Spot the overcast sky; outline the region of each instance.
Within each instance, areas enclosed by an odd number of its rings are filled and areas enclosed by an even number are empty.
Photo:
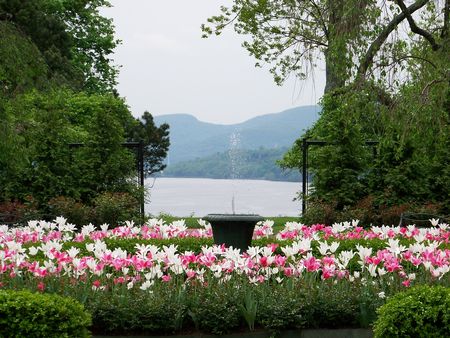
[[[155,115],[182,113],[192,114],[202,121],[227,124],[241,122],[258,115],[278,112],[297,106],[315,104],[323,94],[324,80],[324,71],[316,70],[314,79],[307,81],[289,80],[281,88],[275,84],[267,68],[254,68],[255,61],[241,45],[243,38],[230,29],[220,36],[202,40],[200,26],[209,16],[218,14],[220,5],[230,4],[232,0],[111,0],[113,7],[104,11],[105,16],[113,18],[117,36],[123,43],[117,48],[114,58],[116,63],[122,66],[120,72],[118,89],[121,95],[125,97],[135,116],[140,116],[146,110]]]

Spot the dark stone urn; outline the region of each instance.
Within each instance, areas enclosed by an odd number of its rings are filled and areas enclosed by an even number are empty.
[[[251,243],[255,226],[257,222],[264,220],[264,218],[258,215],[246,214],[208,214],[204,219],[210,223],[212,227],[214,242],[215,244],[220,245],[224,244],[228,247],[231,246],[240,249],[242,253],[247,250]]]

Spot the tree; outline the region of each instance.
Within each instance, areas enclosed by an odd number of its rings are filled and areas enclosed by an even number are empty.
[[[110,92],[116,83],[117,69],[113,66],[110,56],[119,42],[114,37],[114,30],[111,19],[104,18],[99,13],[99,8],[111,5],[108,0],[70,0],[66,1],[48,0],[0,0],[0,21],[12,23],[32,40],[43,56],[50,71],[50,76],[56,84],[68,84],[74,89],[83,89],[91,91]]]
[[[84,126],[87,136],[85,142],[85,146],[79,149],[76,158],[80,175],[78,185],[82,192],[81,196],[83,201],[90,201],[100,194],[107,192],[123,192],[134,193],[134,183],[129,179],[134,177],[137,159],[128,149],[124,148],[122,144],[126,139],[125,128],[132,116],[123,101],[112,96],[99,95],[89,97],[89,103],[90,113],[87,117],[88,124]]]
[[[258,61],[271,65],[275,80],[279,85],[291,74],[303,80],[322,59],[325,63],[326,75],[325,95],[322,99],[323,110],[318,123],[304,135],[330,141],[328,147],[311,149],[311,164],[314,174],[315,196],[326,200],[341,209],[353,204],[364,194],[374,194],[379,204],[395,204],[409,199],[445,201],[449,199],[448,169],[444,163],[448,162],[449,125],[449,21],[450,5],[448,0],[442,1],[417,0],[406,3],[402,0],[391,1],[315,0],[234,0],[232,7],[222,7],[220,15],[211,17],[203,28],[205,35],[219,34],[228,26],[233,26],[236,32],[249,38],[243,45]],[[291,151],[286,154],[283,164],[288,167],[301,167],[300,146],[298,140]],[[361,145],[364,139],[379,139],[378,158],[375,165]]]
[[[136,186],[134,178],[137,158],[121,144],[126,141],[129,130],[135,127],[140,130],[141,139],[147,146],[145,151],[147,173],[160,170],[169,145],[167,125],[156,128],[150,115],[144,115],[144,122],[135,121],[130,111],[115,89],[117,68],[112,65],[111,54],[119,42],[114,36],[112,21],[100,15],[99,8],[111,5],[106,0],[0,0],[0,209],[18,210],[13,220],[23,220],[24,214],[16,206],[36,208],[47,214],[56,210],[67,212],[79,219],[86,219],[92,210],[98,215],[120,210],[124,216],[134,204],[143,197],[144,191]],[[83,143],[82,147],[70,148],[69,143]]]
[[[169,135],[169,125],[165,123],[157,127],[154,123],[153,116],[146,110],[140,119],[136,119],[129,129],[128,134],[129,141],[142,142],[144,146],[144,167],[145,175],[148,176],[161,171],[167,166],[163,163],[169,149],[170,144]]]
[[[14,132],[14,145],[8,147],[9,151],[14,151],[18,156],[8,157],[7,162],[7,167],[15,169],[4,172],[4,181],[0,190],[1,200],[8,199],[24,200],[26,196],[31,195],[40,202],[45,202],[47,198],[62,195],[75,195],[72,168],[67,144],[74,141],[75,132],[71,129],[67,119],[68,115],[65,111],[65,100],[67,96],[65,92],[52,92],[48,95],[42,94],[36,91],[32,91],[26,94],[19,95],[7,102],[4,112],[8,118],[9,126]]]
[[[15,199],[22,200],[28,195],[32,195],[43,207],[52,197],[65,196],[88,203],[99,194],[108,191],[134,192],[134,183],[128,179],[135,173],[136,159],[122,144],[126,139],[125,128],[134,120],[124,101],[111,95],[79,93],[63,89],[46,92],[32,91],[9,100],[5,107],[9,129],[15,131],[14,148],[7,146],[10,152],[14,149],[19,156],[8,156],[8,166],[2,169],[2,184],[0,188],[0,199]],[[74,150],[69,147],[69,143],[82,143],[86,146]]]
[[[428,0],[417,0],[407,7],[402,0],[396,2],[367,0],[363,1],[354,0],[235,0],[231,7],[221,6],[221,14],[208,19],[208,24],[202,26],[205,37],[214,34],[218,35],[228,26],[232,25],[235,31],[250,38],[242,44],[256,60],[259,67],[260,62],[272,65],[271,71],[277,84],[281,84],[291,73],[303,80],[318,64],[319,59],[325,60],[326,80],[325,93],[340,88],[356,79],[360,81],[379,77],[388,78],[375,73],[371,67],[385,65],[391,60],[396,60],[397,54],[401,48],[396,44],[398,37],[393,37],[406,19],[412,32],[423,37],[429,41],[434,51],[442,47],[431,32],[436,32],[446,37],[448,29],[449,5],[447,0],[443,6],[441,1],[436,5]],[[436,20],[427,32],[418,26],[411,15],[423,9]],[[400,59],[393,63],[400,67]]]
[[[30,41],[28,37],[22,33],[11,23],[0,21],[0,96],[6,99],[10,97],[29,90],[33,88],[43,89],[48,86],[48,67],[45,61],[36,45]]]

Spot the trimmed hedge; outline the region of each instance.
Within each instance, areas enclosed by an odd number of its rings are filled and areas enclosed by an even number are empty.
[[[44,337],[48,338],[91,337],[88,328],[91,324],[91,318],[80,303],[73,299],[52,294],[41,294],[24,291],[0,290],[0,337],[17,338],[22,337],[32,338]]]
[[[450,337],[450,288],[438,286],[427,286],[425,285],[416,287],[404,292],[399,293],[389,299],[387,303],[378,309],[378,318],[374,325],[374,330],[375,338],[403,337],[430,338]]]
[[[167,283],[157,281],[150,291],[143,291],[138,288],[127,290],[126,285],[113,289],[91,293],[86,302],[86,308],[92,313],[93,321],[92,331],[96,335],[152,335],[183,334],[197,331],[206,334],[225,334],[233,332],[247,332],[248,328],[273,332],[295,329],[330,328],[368,328],[375,317],[375,309],[384,301],[377,296],[379,289],[367,290],[360,284],[351,284],[345,281],[340,281],[336,284],[319,280],[290,280],[280,284],[276,283],[251,284],[244,276],[236,276],[226,283],[209,279],[207,284],[182,284],[174,280]],[[363,300],[363,293],[368,296]]]
[[[202,217],[180,217],[172,216],[168,214],[161,214],[152,216],[156,218],[160,218],[167,224],[177,221],[184,220],[187,227],[190,228],[199,228],[198,220],[202,219]],[[282,229],[287,222],[301,222],[301,217],[268,217],[267,220],[274,221],[274,232],[276,233]]]

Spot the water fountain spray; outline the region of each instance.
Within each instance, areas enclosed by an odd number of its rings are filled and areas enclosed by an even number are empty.
[[[240,172],[239,172],[241,165],[242,158],[241,147],[241,139],[239,131],[235,130],[230,136],[230,145],[228,153],[230,160],[230,164],[231,168],[230,177],[232,180],[236,180],[240,178]],[[235,184],[233,181],[233,188],[231,201],[232,213],[234,214],[236,213],[235,204]]]

